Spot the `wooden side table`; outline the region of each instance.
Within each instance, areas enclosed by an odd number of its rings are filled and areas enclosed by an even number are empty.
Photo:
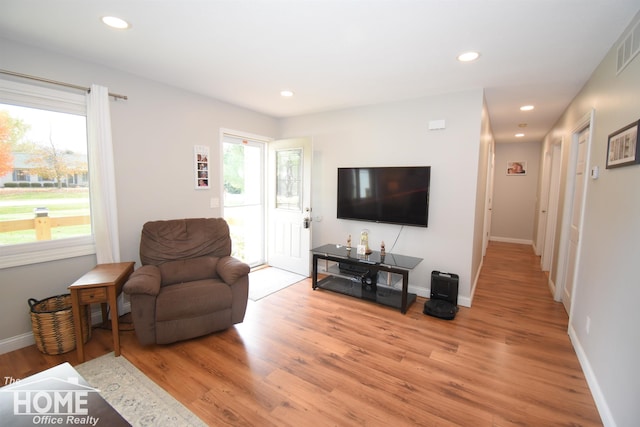
[[[71,295],[77,353],[80,364],[84,361],[84,348],[81,317],[81,306],[96,303],[100,303],[102,307],[102,319],[105,323],[108,318],[107,307],[108,303],[111,311],[111,321],[115,356],[120,356],[120,347],[117,302],[117,297],[121,292],[124,284],[134,270],[135,262],[121,262],[117,263],[99,264],[68,287]]]

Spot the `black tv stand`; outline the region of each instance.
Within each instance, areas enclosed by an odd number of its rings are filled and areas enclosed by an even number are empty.
[[[356,248],[349,248],[341,245],[330,244],[312,249],[313,261],[312,286],[314,290],[321,289],[332,291],[399,309],[404,315],[408,308],[416,299],[416,294],[408,293],[408,277],[409,271],[416,267],[423,259],[419,258],[388,253],[384,254],[376,251],[366,255],[357,254]],[[318,265],[319,260],[325,260],[323,267]],[[318,281],[318,274],[325,275],[322,279]],[[395,287],[400,283],[400,289]]]

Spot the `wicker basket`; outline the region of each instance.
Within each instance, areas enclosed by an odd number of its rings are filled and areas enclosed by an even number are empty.
[[[37,347],[40,351],[46,354],[53,355],[65,353],[73,350],[76,346],[76,341],[72,309],[71,298],[70,294],[64,294],[55,296],[39,301],[32,298],[27,301],[30,307],[33,333]],[[89,313],[85,306],[81,306],[81,313],[83,336],[83,342],[86,343],[91,335],[91,331]]]

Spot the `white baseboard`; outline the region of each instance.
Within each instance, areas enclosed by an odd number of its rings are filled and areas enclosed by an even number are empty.
[[[472,285],[470,295],[468,303],[467,307],[471,307],[471,303],[473,299],[475,292],[483,266],[484,262],[483,263],[484,258],[484,256],[481,261],[477,271],[476,276]]]
[[[534,241],[532,244],[534,252],[536,256],[541,256],[542,254],[541,250],[539,250],[537,246]]]
[[[8,338],[0,341],[0,354],[4,354],[22,348],[33,345],[35,344],[35,340],[32,332],[28,332],[23,334]]]
[[[604,426],[607,427],[615,427],[617,426],[595,375],[591,367],[587,357],[574,330],[572,325],[570,323],[568,333],[582,369]]]
[[[553,280],[552,280],[550,276],[548,279],[548,286],[550,290],[551,294],[556,302],[561,302],[561,300],[556,298],[556,286]]]
[[[532,245],[533,247],[533,242],[532,240],[503,237],[496,236],[492,236],[488,239],[492,241],[493,241],[509,243],[521,244]]]
[[[35,341],[32,330],[25,333],[4,339],[0,341],[0,354],[3,354],[36,344]],[[95,325],[102,322],[102,316],[100,306],[96,306],[92,309],[91,318],[92,324]],[[120,316],[131,311],[129,301],[119,300],[118,305],[118,312]]]
[[[458,300],[458,305],[469,308],[471,307],[471,298],[467,297],[459,297]]]

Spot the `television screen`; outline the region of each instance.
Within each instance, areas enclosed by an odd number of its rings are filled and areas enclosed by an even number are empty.
[[[430,184],[430,166],[411,166],[409,167],[378,167],[338,168],[337,211],[337,218],[427,227],[428,223],[429,192]]]

